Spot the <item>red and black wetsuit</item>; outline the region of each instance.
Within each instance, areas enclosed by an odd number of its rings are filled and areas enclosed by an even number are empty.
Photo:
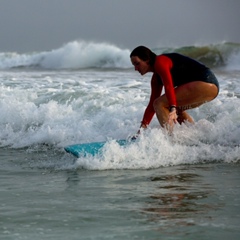
[[[177,53],[168,53],[156,57],[155,66],[154,64],[155,72],[155,77],[152,78],[151,85],[151,91],[152,89],[150,100],[143,117],[142,124],[147,125],[151,122],[153,115],[154,117],[155,111],[153,105],[154,100],[160,96],[164,85],[166,95],[169,102],[169,106],[177,106],[177,104],[174,89],[175,87],[194,81],[201,81],[215,84],[219,89],[219,85],[217,80],[213,73],[210,70],[210,69],[201,63],[195,60]]]

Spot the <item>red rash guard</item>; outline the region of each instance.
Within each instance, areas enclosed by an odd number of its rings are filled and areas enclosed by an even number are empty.
[[[153,107],[153,103],[161,94],[163,86],[164,86],[166,96],[168,100],[170,106],[174,105],[175,106],[177,105],[176,100],[176,98],[174,90],[174,85],[171,73],[171,70],[173,66],[173,62],[172,61],[169,57],[162,55],[158,56],[157,56],[155,61],[154,68],[154,73],[152,77],[151,84],[151,94],[149,103],[146,109],[143,117],[142,124],[147,125],[150,123],[155,113],[155,111]]]
[[[150,101],[145,111],[143,118],[142,124],[147,125],[150,123],[155,113],[153,106],[154,101],[161,95],[162,89],[164,85],[166,96],[168,100],[169,106],[177,106],[176,98],[174,88],[181,85],[194,81],[199,80],[209,82],[208,73],[209,75],[209,70],[206,66],[199,62],[186,56],[176,53],[168,53],[156,57],[154,68],[154,73],[152,77],[151,84],[151,94]],[[213,83],[218,87],[218,83],[214,82]]]

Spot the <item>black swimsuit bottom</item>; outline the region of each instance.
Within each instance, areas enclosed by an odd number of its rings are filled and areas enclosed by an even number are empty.
[[[207,83],[211,83],[217,86],[217,87],[219,91],[219,83],[216,77],[212,72],[210,69],[208,69],[205,71],[205,75],[203,79],[200,80]]]
[[[168,53],[166,54],[162,54],[164,55],[171,59],[173,63],[173,67],[171,70],[172,77],[174,82],[174,86],[178,86],[194,81],[202,81],[207,83],[211,83],[216,85],[219,90],[219,84],[217,79],[211,70],[203,64],[193,59],[183,55],[176,53]]]

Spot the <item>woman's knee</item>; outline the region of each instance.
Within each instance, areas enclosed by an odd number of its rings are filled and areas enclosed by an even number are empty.
[[[157,111],[166,109],[167,107],[168,109],[168,103],[167,103],[161,98],[157,98],[153,103],[154,110],[157,112]]]

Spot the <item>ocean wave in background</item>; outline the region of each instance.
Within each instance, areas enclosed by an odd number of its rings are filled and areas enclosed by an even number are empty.
[[[21,54],[15,53],[0,53],[0,69],[21,68],[32,68],[55,69],[70,69],[93,68],[126,68],[130,66],[129,57],[130,51],[121,49],[113,45],[105,43],[97,43],[81,41],[74,41],[68,43],[57,49],[48,52],[32,53]]]
[[[210,67],[226,67],[229,65],[234,65],[237,69],[238,70],[240,69],[239,65],[240,53],[240,44],[238,43],[222,42],[224,43],[213,44],[202,46],[186,46],[179,48],[175,48],[159,49],[157,48],[152,50],[158,54],[170,52],[177,52],[184,55],[188,56],[201,62],[205,64]]]
[[[96,68],[130,68],[132,67],[129,59],[130,51],[129,49],[122,49],[112,44],[104,43],[99,43],[80,41],[72,41],[55,50],[33,53],[28,53],[20,54],[13,52],[0,53],[0,69],[4,70],[14,68],[28,68],[51,69],[73,69]],[[203,46],[186,46],[179,48],[153,48],[152,50],[158,54],[169,52],[177,52],[193,58],[204,63],[205,64],[210,67],[228,67],[239,70],[240,68],[239,64],[240,56],[240,44],[236,43],[222,42],[224,43],[214,44]]]

